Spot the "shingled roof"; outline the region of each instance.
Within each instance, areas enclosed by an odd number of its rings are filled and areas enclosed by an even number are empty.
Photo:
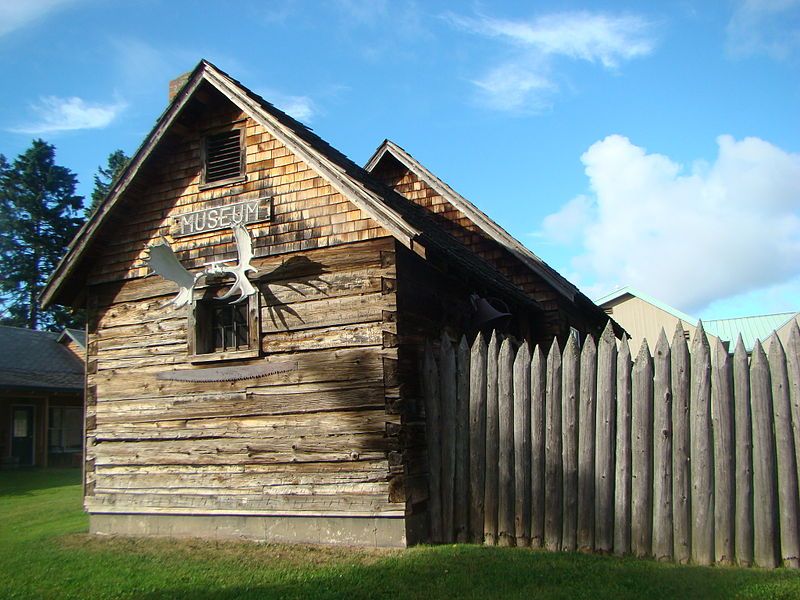
[[[0,388],[7,390],[40,390],[70,392],[82,392],[84,383],[84,364],[77,356],[58,341],[63,334],[14,327],[0,326]]]

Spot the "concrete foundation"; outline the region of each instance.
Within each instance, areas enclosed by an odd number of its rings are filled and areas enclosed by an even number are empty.
[[[279,543],[300,543],[389,547],[405,547],[407,543],[405,518],[399,517],[273,516],[138,514],[90,514],[90,532],[94,534],[177,537],[195,537],[225,539],[246,539]]]

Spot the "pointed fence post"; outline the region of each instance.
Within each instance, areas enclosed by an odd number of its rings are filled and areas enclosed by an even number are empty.
[[[469,457],[469,428],[470,414],[469,409],[470,397],[470,350],[465,337],[463,335],[457,348],[456,363],[456,380],[457,384],[456,411],[455,460],[454,524],[456,542],[463,543],[468,541],[469,492],[468,487]]]
[[[580,374],[580,392],[578,442],[578,502],[577,545],[579,550],[589,551],[594,549],[595,469],[596,452],[595,435],[597,400],[597,349],[593,336],[587,335],[581,351]]]
[[[773,333],[770,340],[769,359],[772,389],[774,424],[776,443],[777,477],[779,505],[779,525],[781,549],[781,556],[784,566],[796,568],[800,567],[800,540],[798,536],[798,515],[799,509],[797,469],[792,424],[786,354],[776,333]]]
[[[562,524],[563,473],[562,466],[561,397],[562,374],[560,349],[558,345],[558,340],[554,339],[549,351],[547,359],[547,381],[545,406],[546,412],[545,461],[545,547],[552,551],[560,550],[561,546]]]
[[[714,545],[716,562],[722,564],[732,564],[734,560],[735,489],[734,484],[735,464],[733,403],[732,362],[727,350],[719,339],[715,337],[714,347],[711,396],[712,409],[714,455]]]
[[[531,546],[538,548],[544,544],[545,483],[545,414],[546,378],[546,361],[539,345],[534,348],[530,370],[531,394]]]
[[[499,425],[497,376],[498,364],[499,342],[497,332],[493,331],[487,351],[486,444],[486,465],[484,515],[484,542],[488,545],[497,545],[497,533],[499,470]]]
[[[578,421],[579,371],[580,353],[575,336],[570,335],[564,349],[562,361],[562,447],[563,491],[562,542],[561,549],[568,551],[574,551],[577,545],[578,471]]]
[[[514,439],[515,523],[516,546],[529,546],[531,535],[531,387],[530,377],[531,370],[529,345],[526,341],[519,349],[513,365],[514,421]]]
[[[691,493],[690,450],[690,390],[691,370],[688,346],[682,324],[678,321],[671,345],[671,383],[673,395],[673,511],[674,561],[684,564],[691,558],[691,509],[690,505]]]
[[[598,350],[597,397],[597,408],[595,433],[596,447],[595,472],[595,549],[602,552],[610,552],[613,548],[614,513],[615,440],[616,430],[616,380],[617,358],[616,339],[609,319],[600,338]]]
[[[452,543],[454,539],[454,489],[456,456],[455,449],[456,427],[456,407],[457,395],[455,355],[452,343],[448,335],[443,332],[440,341],[439,357],[441,412],[441,459],[442,463],[441,478],[442,531],[444,543]]]
[[[424,357],[423,390],[426,412],[426,435],[428,462],[429,488],[428,510],[429,518],[429,538],[432,543],[439,543],[443,541],[442,528],[441,495],[441,450],[440,407],[438,370],[430,343],[428,342],[425,347]]]
[[[631,379],[632,367],[630,350],[627,338],[622,339],[617,359],[617,405],[615,491],[614,528],[614,553],[620,555],[629,554],[631,550],[631,494],[632,444],[631,440],[632,414],[632,394]]]
[[[470,525],[470,540],[474,543],[482,543],[484,530],[484,503],[486,468],[486,406],[487,348],[484,336],[479,333],[472,346],[470,357],[470,411],[469,450],[470,456],[469,487],[470,509],[469,513]]]
[[[672,445],[673,441],[672,414],[671,359],[671,353],[665,332],[662,327],[654,351],[654,487],[653,510],[653,555],[658,560],[671,560],[673,555],[672,475]]]
[[[735,467],[736,471],[735,484],[735,552],[737,563],[742,566],[751,566],[753,562],[753,450],[749,361],[741,336],[739,334],[733,358],[733,371],[735,423]]]
[[[795,317],[790,326],[790,331],[786,347],[787,363],[787,370],[789,385],[789,390],[796,457],[796,461],[798,469],[798,479],[800,482],[800,327]]]
[[[753,465],[754,515],[754,561],[759,567],[773,568],[778,565],[778,506],[776,472],[775,441],[773,430],[773,415],[769,367],[761,343],[757,340],[753,349],[750,370],[752,428],[753,438]]]
[[[652,541],[653,453],[653,362],[645,339],[643,340],[633,368],[632,403],[632,490],[631,517],[631,545],[633,554],[640,557],[652,555]]]
[[[510,338],[506,338],[502,343],[499,357],[498,380],[499,445],[499,480],[498,503],[498,545],[505,546],[513,546],[515,542],[514,497],[514,410],[513,397],[513,366],[514,352]]]
[[[699,322],[692,344],[691,356],[690,421],[690,450],[692,534],[692,559],[696,564],[705,565],[713,564],[714,558],[714,485],[711,409],[711,377],[710,348],[701,322]]]

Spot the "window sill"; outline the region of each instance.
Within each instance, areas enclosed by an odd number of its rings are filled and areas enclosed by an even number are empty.
[[[221,352],[215,352],[204,354],[190,355],[190,362],[194,364],[199,363],[217,362],[260,357],[260,349],[256,348],[251,349]]]
[[[242,175],[232,178],[230,178],[209,183],[203,183],[199,185],[198,189],[201,191],[240,183],[244,183],[248,180],[246,175]]]

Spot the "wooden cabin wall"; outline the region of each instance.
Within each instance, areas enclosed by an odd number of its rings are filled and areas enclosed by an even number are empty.
[[[585,332],[591,327],[583,316],[565,304],[558,293],[545,281],[484,233],[465,215],[440,195],[431,187],[393,157],[387,155],[373,171],[372,175],[408,199],[430,211],[435,221],[460,242],[487,261],[506,277],[537,301],[545,309],[539,320],[541,337],[538,341],[544,343],[556,336],[566,339],[570,325]]]
[[[399,396],[391,374],[397,361],[394,239],[264,129],[212,89],[206,89],[161,142],[116,207],[102,237],[93,246],[88,282],[86,508],[93,513],[136,512],[150,514],[265,514],[276,513],[378,515],[403,513],[402,468],[390,467],[400,418],[392,415]],[[188,309],[179,311],[167,304],[176,292],[176,285],[150,273],[144,260],[147,247],[166,235],[184,267],[195,270],[211,260],[238,258],[230,229],[180,238],[169,238],[179,214],[234,202],[264,193],[272,197],[272,220],[247,226],[254,239],[255,265],[269,280],[260,285],[261,358],[193,366],[188,355]],[[246,183],[200,189],[200,153],[204,130],[240,119],[246,126]],[[244,365],[264,361],[296,361],[296,370],[257,379],[207,383],[156,380],[157,372],[206,366]]]
[[[265,361],[297,361],[297,370],[250,380],[207,383],[156,380],[157,372],[193,368],[187,355],[187,313],[165,305],[175,292],[158,276],[89,288],[86,507],[91,512],[118,512],[216,514],[267,514],[272,512],[374,515],[404,511],[401,469],[389,467],[398,449],[397,389],[388,384],[396,371],[396,266],[392,237],[254,260],[261,273],[279,272],[281,277],[261,286],[261,348],[266,358],[236,361],[234,365]]]

